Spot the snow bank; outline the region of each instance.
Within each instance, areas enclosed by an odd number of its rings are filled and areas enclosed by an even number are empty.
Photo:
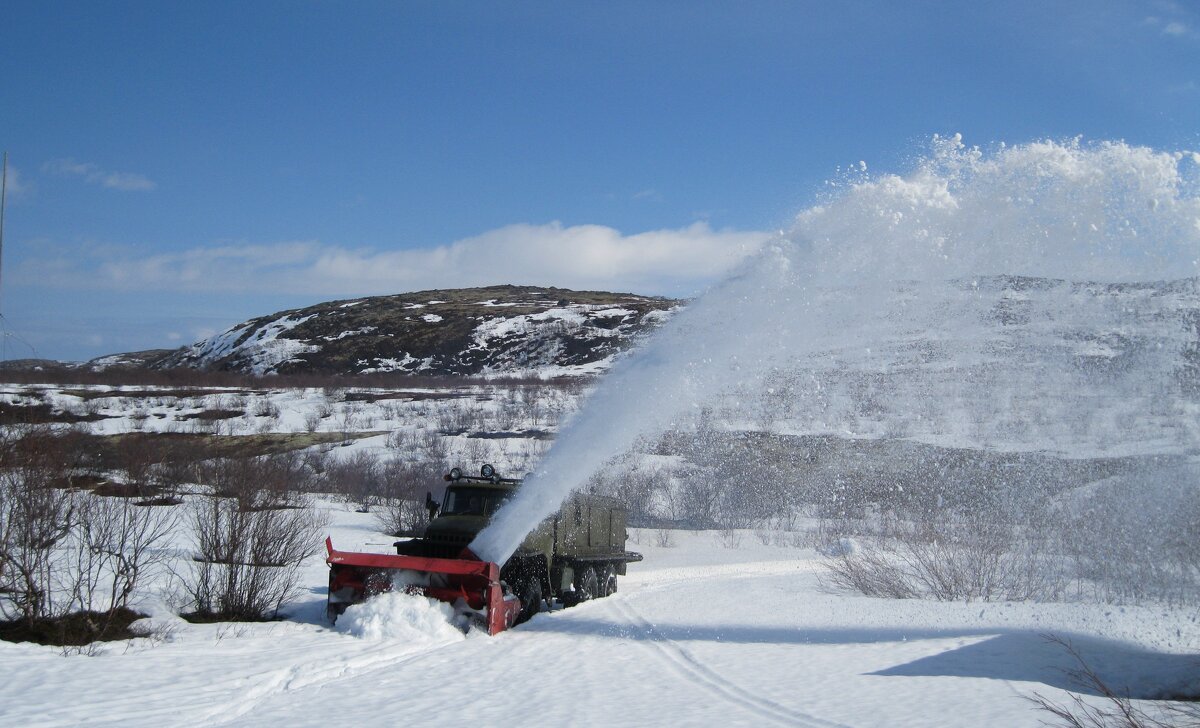
[[[412,643],[434,643],[458,641],[464,639],[465,635],[455,624],[458,619],[452,606],[426,597],[399,592],[388,592],[372,598],[363,603],[350,606],[338,620],[336,625],[338,630],[351,635],[370,640],[401,640]]]

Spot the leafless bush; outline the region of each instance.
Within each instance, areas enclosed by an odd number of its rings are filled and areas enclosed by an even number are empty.
[[[674,537],[674,533],[671,529],[659,528],[661,529],[656,529],[654,541],[655,545],[661,548],[670,548],[675,546]]]
[[[916,597],[920,595],[906,574],[901,570],[894,561],[880,551],[872,550],[856,553],[845,550],[832,554],[826,558],[825,565],[831,575],[832,582],[838,586],[856,591],[866,596],[903,599]]]
[[[399,451],[400,456],[409,456],[416,448],[416,444],[418,440],[416,433],[407,429],[399,429],[389,432],[387,439],[387,445],[390,449]]]
[[[1200,477],[1194,468],[1177,467],[1143,472],[1101,484],[1084,500],[1065,504],[1057,516],[1063,521],[1059,541],[1075,570],[1076,588],[1081,596],[1091,596],[1107,602],[1138,602],[1153,600],[1176,604],[1194,604],[1200,601],[1200,504],[1195,497],[1195,485]]]
[[[650,524],[656,519],[653,506],[656,500],[663,496],[662,492],[670,481],[670,476],[658,471],[650,472],[624,467],[615,467],[611,469],[603,469],[592,479],[591,486],[594,492],[615,497],[625,504],[628,510],[630,522],[634,524]]]
[[[1028,699],[1041,709],[1057,718],[1060,725],[1070,728],[1177,728],[1200,726],[1200,703],[1174,702],[1160,706],[1153,713],[1136,705],[1130,697],[1111,688],[1089,665],[1069,641],[1055,636],[1046,636],[1047,640],[1059,645],[1073,657],[1078,667],[1067,672],[1069,676],[1083,689],[1103,697],[1103,705],[1094,705],[1086,701],[1079,695],[1072,695],[1070,704],[1059,703],[1037,693]]]
[[[257,510],[294,507],[304,500],[299,494],[311,490],[312,473],[309,460],[301,453],[291,451],[286,453],[248,458],[215,458],[196,465],[196,476],[200,483],[211,487],[214,493],[235,499],[241,508],[248,510]]]
[[[174,532],[179,519],[179,510],[170,506],[141,506],[131,498],[103,497],[82,493],[77,495],[77,529],[69,560],[74,581],[71,592],[80,611],[101,611],[110,615],[114,610],[126,607],[137,586],[163,566],[169,553],[159,548]]]
[[[314,412],[319,419],[326,419],[332,417],[334,409],[328,400],[323,400],[315,406]]]
[[[488,462],[491,458],[489,444],[485,440],[477,438],[470,438],[466,440],[466,445],[462,452],[463,461],[471,464]]]
[[[129,427],[132,431],[139,432],[144,430],[149,414],[145,411],[141,409],[137,409],[129,415],[128,419]]]
[[[243,499],[215,495],[199,496],[191,503],[190,516],[196,548],[190,570],[182,576],[183,586],[197,615],[244,619],[275,618],[284,602],[293,596],[298,586],[302,562],[320,550],[320,534],[327,524],[327,514],[313,508],[305,498],[295,498],[291,507],[246,508]],[[273,503],[273,495],[260,495],[263,503]]]
[[[344,408],[339,415],[337,419],[338,428],[343,432],[354,432],[359,430],[362,426],[363,419],[357,405]]]
[[[1054,599],[1062,595],[1066,578],[1053,555],[1045,552],[1043,543],[1029,527],[996,521],[978,514],[944,511],[927,513],[914,520],[883,518],[874,523],[874,532],[863,537],[857,548],[837,548],[826,558],[826,565],[833,583],[868,595],[899,598],[926,597],[946,601]]]
[[[14,435],[11,431],[0,442],[0,593],[0,611],[6,619],[19,619],[31,626],[36,622],[59,620],[64,635],[71,630],[64,619],[72,610],[82,613],[73,616],[87,623],[83,633],[94,635],[106,633],[105,620],[126,618],[117,611],[124,610],[138,585],[163,562],[163,552],[156,548],[172,533],[176,513],[170,508],[139,506],[134,498],[101,496],[69,488],[72,476],[79,468],[80,448],[74,433],[32,429]],[[65,639],[78,639],[74,633]]]
[[[754,532],[756,537],[762,545],[766,546],[771,544],[775,539],[776,532],[765,525],[760,525],[755,527]]]
[[[270,420],[278,420],[282,414],[280,408],[270,397],[261,397],[256,400],[253,411],[253,415],[257,417],[264,417]]]
[[[679,478],[677,487],[672,498],[676,518],[684,521],[697,528],[711,527],[717,523],[720,500],[725,486],[707,474],[695,474],[691,476]]]
[[[382,468],[383,497],[375,511],[377,520],[382,530],[395,536],[420,534],[428,523],[429,514],[425,507],[425,497],[439,480],[447,467],[445,463],[424,461],[413,463],[398,461],[390,461]]]
[[[346,460],[328,463],[326,477],[332,492],[339,494],[356,507],[359,512],[370,512],[372,507],[378,505],[385,496],[380,465],[375,455],[367,451],[358,451]]]
[[[55,552],[68,538],[76,524],[76,500],[70,492],[54,485],[65,483],[70,471],[68,453],[64,451],[62,439],[46,428],[29,428],[20,431],[8,430],[0,438],[0,595],[0,609],[5,619],[19,618],[30,623],[38,619],[56,616],[70,606],[68,600],[57,599],[56,587],[62,579],[64,566]]]
[[[725,527],[717,530],[716,535],[716,539],[719,544],[725,548],[732,549],[739,549],[742,544],[744,536],[744,532],[739,529],[731,527]]]

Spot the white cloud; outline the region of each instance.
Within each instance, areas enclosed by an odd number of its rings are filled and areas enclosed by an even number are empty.
[[[1162,31],[1164,35],[1169,35],[1178,37],[1185,36],[1190,34],[1189,28],[1183,23],[1177,21],[1173,21],[1168,23],[1164,26]]]
[[[24,263],[23,274],[58,285],[112,290],[311,294],[316,298],[385,294],[432,288],[476,286],[509,283],[680,295],[692,293],[716,279],[760,246],[769,235],[755,231],[714,230],[706,223],[628,235],[604,225],[565,226],[554,223],[541,225],[514,224],[439,247],[401,250],[350,249],[311,242],[293,242],[264,245],[219,245],[154,255],[63,256]]]
[[[5,191],[10,199],[18,199],[31,192],[31,185],[25,181],[16,167],[9,165],[7,168],[7,176],[5,182]]]
[[[128,191],[151,191],[157,188],[157,184],[143,175],[135,173],[111,172],[103,175],[99,182],[106,188]]]
[[[91,184],[97,184],[105,188],[126,191],[151,191],[157,188],[157,184],[142,174],[104,170],[94,163],[78,162],[69,158],[51,160],[43,165],[43,172],[54,175],[79,177]]]

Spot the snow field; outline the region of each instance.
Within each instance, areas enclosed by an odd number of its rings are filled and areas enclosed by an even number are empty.
[[[822,584],[819,555],[809,549],[764,545],[747,532],[737,548],[727,548],[717,532],[672,532],[673,547],[655,546],[656,531],[633,530],[629,547],[645,553],[646,561],[631,565],[615,596],[537,615],[528,623],[494,638],[457,631],[448,607],[397,593],[349,609],[335,628],[323,623],[326,569],[321,556],[305,562],[300,596],[287,607],[284,621],[246,624],[188,624],[162,606],[170,590],[163,582],[149,589],[142,604],[153,613],[151,637],[104,645],[93,655],[62,656],[57,648],[0,642],[0,725],[328,725],[334,710],[340,723],[366,725],[516,722],[535,708],[541,719],[562,725],[720,725],[883,726],[1040,725],[1041,716],[1024,698],[1036,692],[1061,700],[1072,686],[1061,671],[1074,666],[1069,656],[1040,637],[1047,632],[1069,638],[1105,677],[1139,692],[1197,679],[1194,654],[1200,647],[1200,625],[1193,610],[1072,604],[948,603],[872,599],[828,591]],[[331,515],[330,535],[339,549],[390,552],[392,539],[376,531],[371,517],[325,501]]]
[[[252,624],[188,624],[172,614],[169,579],[147,584],[139,597],[150,636],[63,657],[57,648],[0,642],[0,725],[327,725],[332,718],[357,726],[491,721],[505,724],[526,719],[534,705],[540,719],[567,725],[647,725],[668,720],[677,725],[1039,725],[1042,717],[1025,698],[1037,692],[1062,702],[1073,686],[1061,672],[1076,665],[1042,634],[1066,636],[1105,678],[1146,698],[1165,688],[1195,686],[1200,629],[1194,610],[1078,604],[940,603],[870,599],[831,591],[821,581],[820,555],[808,548],[762,544],[755,532],[670,532],[671,546],[658,546],[659,531],[633,529],[629,549],[646,553],[646,561],[631,565],[615,597],[536,616],[530,623],[492,639],[461,634],[441,606],[397,595],[353,608],[334,629],[323,622],[327,570],[320,555],[305,562],[299,596],[286,607],[284,621]],[[274,431],[304,432],[307,417],[329,407],[318,432],[348,424],[382,433],[328,450],[338,459],[363,451],[403,456],[412,452],[389,447],[389,430],[415,434],[438,429],[438,422],[482,424],[512,408],[518,397],[484,385],[469,385],[455,398],[353,402],[318,389],[253,393],[215,391],[192,402],[120,395],[90,400],[115,419],[82,425],[103,434],[136,431],[134,414],[146,413],[141,431],[168,431],[178,414],[235,405],[248,415],[225,421],[228,434],[252,434],[268,422]],[[393,539],[380,532],[372,514],[357,513],[344,503],[325,499],[334,545],[342,550],[390,552]],[[504,472],[536,443],[528,439],[490,440],[449,436],[451,459],[474,463],[490,458]],[[38,398],[82,409],[83,399],[52,388]],[[30,388],[8,386],[0,397],[31,400]],[[553,389],[564,412],[576,406],[569,393]],[[279,416],[254,415],[264,403],[278,407]],[[511,430],[537,426],[532,419],[513,418]],[[649,456],[645,463],[669,466],[674,456]],[[185,534],[170,546],[187,559]],[[803,543],[789,534],[770,543]]]

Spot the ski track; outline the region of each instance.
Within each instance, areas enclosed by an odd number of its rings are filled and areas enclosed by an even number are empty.
[[[622,621],[643,632],[648,639],[634,641],[650,652],[685,681],[702,687],[712,694],[768,720],[784,725],[818,728],[849,728],[844,724],[828,721],[786,707],[766,698],[761,697],[723,677],[698,660],[678,643],[666,637],[648,620],[637,611],[624,595],[617,594],[604,600]]]

